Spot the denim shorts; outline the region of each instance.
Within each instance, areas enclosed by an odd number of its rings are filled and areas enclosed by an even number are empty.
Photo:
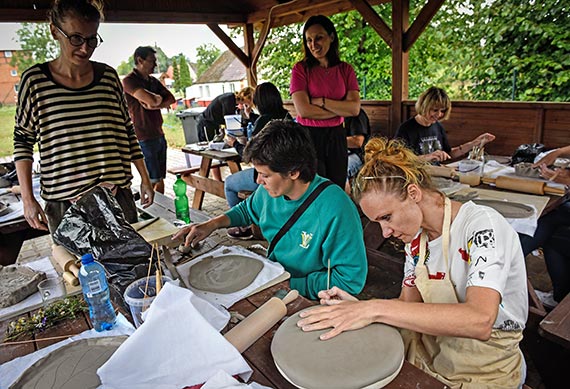
[[[146,166],[152,183],[158,182],[166,177],[166,162],[167,144],[164,136],[157,138],[143,141],[139,141],[140,146],[144,157]]]

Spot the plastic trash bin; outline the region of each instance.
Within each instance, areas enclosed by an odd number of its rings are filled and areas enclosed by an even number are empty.
[[[197,125],[198,117],[205,109],[205,107],[197,107],[195,108],[190,108],[177,113],[176,115],[182,122],[185,140],[186,145],[187,144],[195,143],[199,142]],[[188,167],[193,166],[190,155],[185,154],[186,162]]]

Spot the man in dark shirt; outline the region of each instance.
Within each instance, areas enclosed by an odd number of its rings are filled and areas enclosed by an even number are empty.
[[[154,190],[164,194],[164,179],[166,175],[166,154],[167,146],[162,127],[163,120],[160,108],[168,108],[176,99],[169,90],[156,78],[151,75],[156,67],[156,51],[150,46],[136,48],[134,55],[135,68],[123,79],[123,84],[130,115],[133,121],[137,138],[145,158],[145,162]]]
[[[349,181],[358,174],[359,171],[363,164],[364,158],[364,147],[370,136],[370,126],[369,119],[366,113],[363,109],[360,109],[359,115],[352,117],[346,117],[344,123],[346,135],[348,154],[347,181],[345,187],[345,191],[350,194],[351,191]]]

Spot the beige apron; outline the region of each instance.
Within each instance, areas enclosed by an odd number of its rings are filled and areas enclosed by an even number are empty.
[[[434,336],[422,334],[402,329],[406,350],[406,357],[408,361],[453,388],[482,388],[486,387],[501,388],[512,388],[520,386],[522,369],[524,361],[518,345],[522,337],[522,331],[504,331],[493,329],[490,340],[486,341],[456,337]],[[445,197],[445,207],[442,237],[442,250],[447,269],[446,277],[442,280],[438,279],[429,279],[428,271],[425,264],[427,236],[423,232],[421,237],[419,257],[415,272],[416,276],[415,284],[425,303],[458,303],[456,292],[450,278],[448,257],[451,219],[451,201]]]

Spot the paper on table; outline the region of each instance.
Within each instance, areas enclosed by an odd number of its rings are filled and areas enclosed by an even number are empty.
[[[191,291],[170,284],[166,284],[151,306],[144,322],[119,348],[97,372],[101,380],[103,387],[115,389],[126,388],[171,388],[175,389],[204,383],[221,369],[231,375],[237,375],[247,381],[251,375],[252,371],[238,351],[207,321],[193,304]]]
[[[128,335],[132,334],[135,330],[133,326],[120,312],[117,316],[117,321],[112,330],[108,331],[97,332],[93,329],[85,331],[77,335],[39,350],[35,352],[13,360],[0,365],[0,388],[7,388],[31,366],[39,360],[53,351],[74,341],[82,339],[101,337]]]
[[[0,308],[0,320],[4,320],[35,308],[40,307],[43,303],[39,292],[36,292],[18,303],[5,308]],[[57,277],[58,274],[48,257],[45,257],[38,260],[21,265],[22,266],[27,266],[32,269],[38,271],[45,272],[47,277]],[[54,298],[59,298],[64,296],[62,293],[54,295]]]
[[[207,257],[215,257],[225,255],[242,255],[260,260],[264,265],[262,270],[251,284],[242,290],[228,294],[223,294],[208,292],[189,287],[196,295],[214,304],[223,306],[227,308],[231,307],[234,303],[242,299],[248,295],[254,290],[279,276],[284,273],[284,269],[282,265],[277,262],[271,261],[264,257],[239,246],[221,246],[215,250],[207,253],[189,262],[183,264],[177,267],[178,272],[185,281],[189,278],[190,268],[202,260]]]
[[[240,383],[230,375],[223,371],[218,371],[215,375],[210,378],[202,387],[202,389],[241,389],[245,388],[256,389],[269,389],[271,388],[253,382],[249,384]]]

